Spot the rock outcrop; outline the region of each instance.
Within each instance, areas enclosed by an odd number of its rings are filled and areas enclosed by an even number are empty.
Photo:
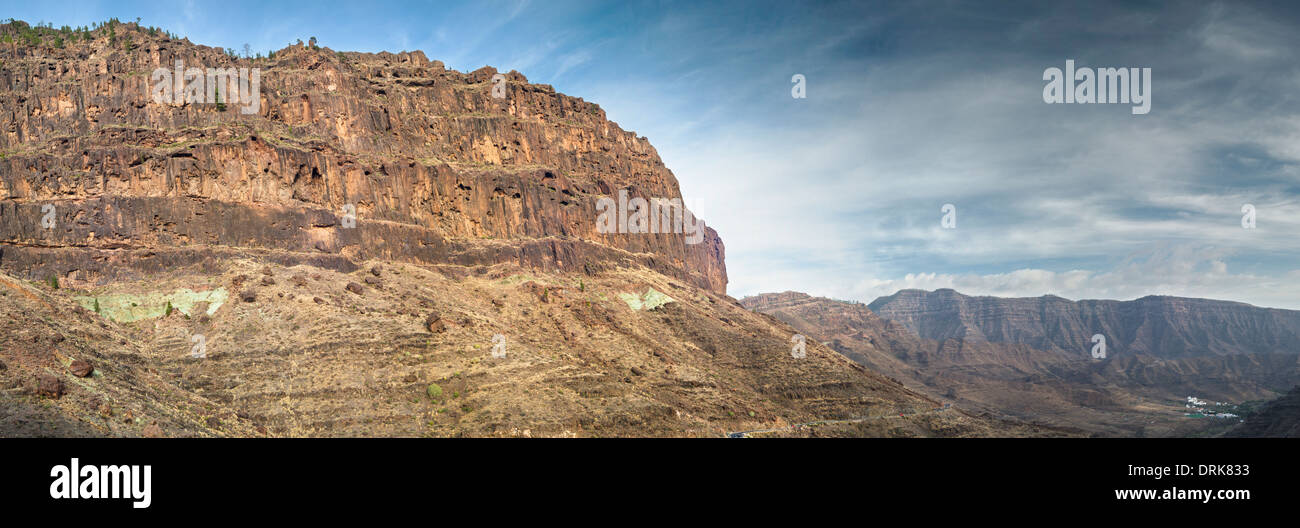
[[[598,231],[596,200],[626,190],[631,197],[681,198],[677,181],[647,139],[617,127],[597,105],[558,93],[513,71],[495,84],[493,67],[461,74],[417,52],[368,54],[292,45],[267,58],[247,59],[126,23],[65,38],[57,31],[16,22],[0,29],[7,34],[38,33],[36,43],[0,47],[0,152],[0,269],[34,279],[53,275],[78,284],[98,284],[114,278],[133,278],[180,266],[213,267],[211,263],[251,249],[274,261],[306,263],[346,271],[367,258],[472,267],[507,262],[548,270],[591,272],[622,263],[645,266],[719,293],[726,292],[724,248],[716,233],[706,227],[702,242],[690,245],[683,234],[608,234]],[[178,61],[186,68],[247,68],[260,70],[260,92],[254,115],[241,113],[254,105],[155,102],[153,70],[174,68]],[[498,83],[505,97],[492,96]]]

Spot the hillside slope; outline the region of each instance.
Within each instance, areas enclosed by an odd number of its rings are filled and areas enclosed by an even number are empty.
[[[792,358],[790,340],[793,330],[711,291],[679,284],[644,267],[576,277],[505,266],[485,270],[372,262],[352,274],[300,265],[284,267],[247,256],[215,275],[185,268],[91,290],[70,290],[3,279],[12,286],[2,297],[5,330],[0,352],[6,389],[0,407],[23,410],[25,418],[1,421],[4,436],[140,435],[142,420],[166,436],[240,435],[301,436],[721,436],[732,431],[778,428],[819,420],[920,413],[939,403],[855,364],[832,350],[809,342],[806,358]],[[855,428],[827,428],[795,434],[895,436],[1019,436],[1063,433],[955,412],[911,416]],[[89,359],[99,374],[79,379],[60,358]],[[187,292],[240,292],[222,301],[184,302]],[[56,376],[66,388],[60,396],[41,394],[40,376]],[[195,357],[195,335],[204,336],[204,357]],[[162,301],[178,306],[168,315]]]
[[[1300,385],[1286,394],[1265,404],[1263,408],[1245,419],[1244,422],[1227,432],[1224,436],[1233,437],[1273,437],[1300,438]]]

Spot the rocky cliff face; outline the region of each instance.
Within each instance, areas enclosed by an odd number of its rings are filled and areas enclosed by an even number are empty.
[[[936,340],[920,337],[902,324],[879,317],[866,305],[810,296],[799,292],[786,292],[777,294],[762,294],[742,299],[741,304],[750,309],[770,314],[798,329],[806,329],[833,348],[877,371],[906,377],[916,373],[916,366],[945,367],[960,365],[988,364],[1020,373],[1034,372],[1065,363],[1067,358],[1059,354],[1014,344],[993,344],[979,341],[953,338]]]
[[[1086,356],[1092,348],[1092,335],[1101,334],[1106,337],[1108,354],[1149,356],[1168,359],[1241,354],[1300,354],[1300,312],[1257,307],[1235,302],[1161,296],[1151,296],[1131,301],[1094,300],[1072,301],[1058,297],[1020,298],[973,297],[945,289],[933,291],[905,290],[872,302],[868,307],[883,318],[898,322],[923,338],[1018,343],[1077,356]]]
[[[630,197],[680,198],[678,183],[646,139],[617,127],[597,105],[558,93],[513,71],[495,84],[490,66],[470,73],[449,70],[419,52],[367,54],[291,45],[268,59],[234,58],[222,51],[127,24],[68,37],[17,22],[0,30],[20,41],[0,48],[0,153],[0,269],[33,279],[53,274],[70,284],[92,284],[230,257],[234,248],[262,250],[282,262],[301,262],[347,270],[365,258],[474,267],[509,262],[544,270],[591,272],[622,263],[645,266],[718,293],[726,292],[724,246],[714,231],[706,228],[702,242],[690,245],[683,234],[606,234],[597,230],[596,200],[627,190]],[[261,72],[256,104],[241,104],[237,86],[218,86],[229,104],[155,102],[155,68],[174,69],[178,60],[187,68],[255,68]],[[26,31],[41,35],[30,43],[20,36]]]

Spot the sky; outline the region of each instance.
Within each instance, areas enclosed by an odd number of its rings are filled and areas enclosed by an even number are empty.
[[[3,17],[77,27],[112,17],[162,27],[200,44],[266,52],[315,35],[322,46],[347,51],[419,50],[461,72],[491,65],[599,104],[620,127],[648,137],[681,184],[686,204],[718,231],[725,244],[731,296],[786,290],[866,302],[905,288],[951,288],[972,295],[1131,299],[1147,295],[1206,297],[1300,310],[1300,51],[1300,4],[1281,2],[840,2],[593,2],[484,0],[473,2],[313,2],[291,7],[279,2],[4,2]],[[1081,68],[1151,68],[1150,112],[1134,115],[1131,104],[1047,104],[1045,70],[1065,67],[1068,59]],[[1254,229],[1242,227],[1245,204],[1255,207]],[[955,206],[955,227],[944,228],[944,204]],[[792,97],[795,74],[802,75],[805,98]]]

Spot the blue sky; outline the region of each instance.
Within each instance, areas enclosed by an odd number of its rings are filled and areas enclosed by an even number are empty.
[[[1135,2],[1026,3],[870,2],[804,4],[787,2],[319,2],[289,7],[276,2],[79,2],[6,4],[2,17],[77,26],[115,16],[165,28],[201,44],[265,52],[314,35],[324,47],[355,51],[416,50],[465,72],[488,64],[600,104],[619,125],[649,138],[681,183],[686,202],[720,233],[726,245],[731,295],[790,290],[867,302],[902,288],[951,287],[968,294],[1129,299],[1151,294],[1209,297],[1300,309],[1300,60],[1300,8],[1283,3]],[[1127,104],[1048,105],[1042,99],[1044,69],[1063,68],[1068,58],[1085,67],[1152,67],[1153,88],[1151,113],[1133,116]],[[941,206],[957,205],[957,229],[940,228]],[[793,74],[806,75],[807,99],[790,97]],[[1241,206],[1256,206],[1257,228],[1241,229]]]

